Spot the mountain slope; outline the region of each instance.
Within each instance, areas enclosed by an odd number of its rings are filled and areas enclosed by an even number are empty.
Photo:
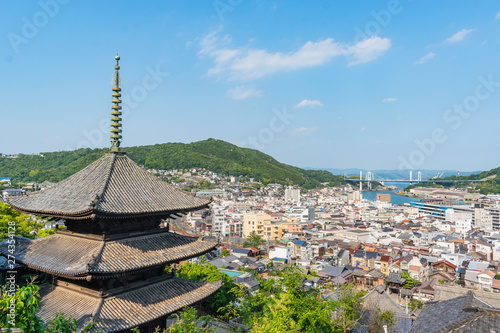
[[[333,185],[340,185],[345,183],[342,177],[333,175],[329,172],[320,170],[307,170],[281,163],[268,155],[253,149],[242,148],[221,140],[209,139],[188,144],[180,143],[170,143],[123,148],[131,159],[149,169],[185,169],[195,167],[201,167],[221,174],[250,177],[265,183],[276,182],[284,184],[295,184],[310,188],[320,186],[322,182],[329,182]],[[43,157],[38,155],[26,155],[20,154],[17,159],[0,158],[0,176],[12,177],[15,182],[24,181],[42,182],[45,180],[57,182],[80,170],[103,155],[107,149],[81,149],[73,151],[42,153]]]
[[[459,177],[455,176],[444,178],[450,180],[488,180],[483,182],[479,183],[474,187],[479,190],[481,194],[500,194],[500,167],[488,171],[484,171],[477,174],[466,176],[461,176]]]

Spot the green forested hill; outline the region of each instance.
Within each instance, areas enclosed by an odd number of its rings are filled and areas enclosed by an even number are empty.
[[[475,189],[479,189],[481,194],[500,194],[500,167],[487,171],[484,171],[479,173],[468,176],[453,176],[445,178],[451,180],[477,180],[488,179],[488,180],[477,184]]]
[[[252,177],[265,183],[276,182],[302,185],[307,188],[317,187],[324,182],[329,182],[333,186],[344,184],[343,178],[327,171],[315,170],[306,170],[281,163],[270,156],[253,149],[242,148],[221,140],[209,139],[188,144],[180,143],[170,143],[123,148],[136,163],[143,164],[145,168],[162,169],[183,169],[195,167],[201,167],[221,174]],[[38,155],[27,155],[19,154],[18,159],[0,158],[0,176],[12,177],[14,182],[41,182],[46,181],[57,182],[80,170],[103,155],[108,149],[79,149],[74,151],[42,153],[43,157]]]
[[[413,188],[420,187],[446,188],[454,186],[455,187],[461,187],[472,186],[482,194],[500,194],[500,167],[487,171],[485,171],[467,176],[452,176],[443,178],[442,180],[454,180],[458,181],[453,183],[445,182],[441,183],[437,180],[430,182],[417,183],[409,186],[403,190],[408,191]],[[486,180],[487,181],[476,183],[471,183],[467,180]]]

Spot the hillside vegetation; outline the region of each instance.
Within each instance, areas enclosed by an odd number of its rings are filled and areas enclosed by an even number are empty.
[[[455,180],[458,182],[450,183],[440,183],[439,181],[418,183],[409,186],[404,189],[404,191],[408,191],[413,188],[421,187],[438,188],[459,187],[463,187],[471,185],[482,194],[486,195],[489,194],[500,194],[500,167],[487,171],[485,171],[467,176],[452,176],[443,178],[442,180]],[[479,183],[469,183],[468,180],[487,180]]]
[[[187,169],[195,167],[199,167],[225,175],[243,176],[253,178],[266,184],[275,182],[283,184],[294,184],[309,188],[319,187],[323,183],[329,183],[332,187],[345,184],[343,177],[334,175],[328,171],[318,170],[306,170],[278,162],[272,157],[254,149],[242,148],[221,140],[209,139],[188,144],[180,143],[168,143],[145,146],[129,147],[122,148],[137,163],[143,165],[148,169]],[[0,158],[0,176],[12,177],[14,182],[36,182],[40,183],[44,181],[57,182],[77,172],[102,156],[109,149],[80,149],[73,151],[40,153],[44,156],[19,154],[19,158]]]
[[[475,187],[479,190],[481,194],[500,194],[500,167],[485,171],[479,173],[467,176],[451,176],[444,179],[451,180],[465,180],[463,181],[472,180],[480,180],[487,179],[486,181],[476,184]]]

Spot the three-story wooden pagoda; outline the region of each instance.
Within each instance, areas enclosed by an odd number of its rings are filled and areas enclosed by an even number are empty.
[[[57,277],[53,283],[42,285],[40,289],[41,297],[39,315],[46,321],[52,319],[58,311],[76,319],[80,328],[91,319],[95,322],[92,331],[102,330],[106,332],[130,332],[130,328],[139,327],[142,332],[153,332],[156,327],[162,328],[168,315],[186,306],[203,300],[217,292],[221,283],[196,282],[179,279],[164,273],[165,266],[198,256],[213,250],[218,245],[216,241],[180,235],[159,226],[163,220],[207,207],[210,201],[178,190],[149,173],[135,163],[120,149],[121,135],[121,99],[119,56],[116,57],[111,125],[111,150],[102,157],[82,170],[46,190],[11,199],[8,203],[15,209],[24,213],[64,219],[68,230],[58,229],[54,235],[34,240],[16,237],[16,261],[34,269],[51,274]],[[4,241],[0,246],[0,254],[8,255],[7,245]]]

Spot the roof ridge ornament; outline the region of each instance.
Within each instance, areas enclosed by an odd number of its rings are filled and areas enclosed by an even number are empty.
[[[122,126],[121,122],[122,118],[120,116],[122,115],[121,111],[122,107],[120,105],[121,90],[120,86],[121,82],[121,77],[119,71],[120,68],[119,63],[120,58],[118,54],[115,57],[116,63],[115,68],[115,72],[113,76],[113,81],[114,87],[112,88],[113,92],[112,97],[113,97],[112,102],[113,103],[111,115],[111,128],[110,132],[113,133],[110,135],[111,143],[111,152],[120,152],[120,145],[122,137],[121,132],[122,132],[121,128]]]

